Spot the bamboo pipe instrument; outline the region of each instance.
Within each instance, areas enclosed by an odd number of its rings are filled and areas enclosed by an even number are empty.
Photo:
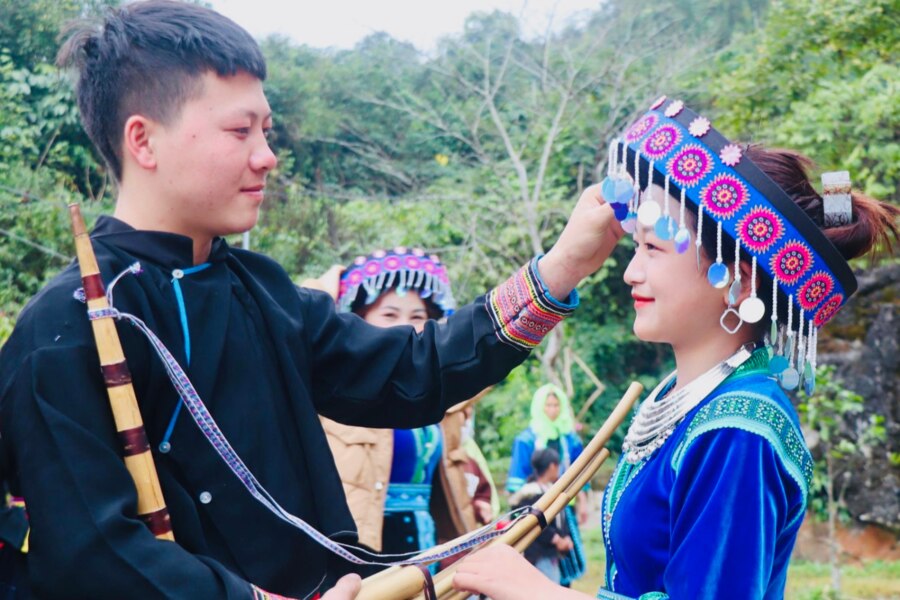
[[[167,510],[133,387],[131,376],[112,315],[91,320],[102,372],[119,439],[122,445],[124,461],[137,489],[137,515],[158,539],[174,540],[169,514]],[[110,308],[94,251],[78,204],[72,203],[69,208],[77,255],[88,311]]]
[[[554,500],[571,489],[577,490],[587,482],[602,462],[601,452],[629,413],[644,389],[640,384],[633,382],[610,415],[578,458],[551,488],[533,506],[542,511],[549,522],[557,514],[549,512]],[[423,573],[415,566],[393,568],[365,579],[356,600],[404,600],[417,597],[422,592],[425,581]],[[537,516],[527,515],[518,520],[512,528],[493,542],[514,545],[531,529],[539,529]],[[434,577],[435,590],[440,598],[442,591],[452,590],[452,577],[456,569],[452,566]],[[567,504],[569,500],[559,502],[559,511]],[[582,481],[581,485],[572,488],[577,481]],[[587,471],[590,464],[595,471]]]
[[[581,474],[565,492],[555,499],[546,514],[558,515],[571,501],[596,472],[609,456],[609,451],[605,448],[598,453]],[[452,580],[456,570],[455,565],[450,567],[453,572],[441,577],[442,571],[435,580],[436,593],[439,600],[464,600],[472,595],[468,592],[456,590],[452,587]],[[540,527],[526,525],[521,529],[526,530],[515,542],[510,544],[517,552],[522,553],[539,537],[542,531]],[[485,545],[485,547],[504,542],[501,538]],[[416,596],[414,600],[424,597],[420,594]],[[548,522],[552,519],[547,516]]]

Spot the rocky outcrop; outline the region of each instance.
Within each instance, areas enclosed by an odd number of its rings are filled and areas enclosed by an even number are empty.
[[[861,445],[861,452],[840,466],[847,467],[847,479],[836,484],[845,487],[845,502],[852,517],[860,523],[876,524],[900,535],[900,313],[900,261],[858,274],[860,288],[857,294],[824,331],[820,339],[819,364],[835,365],[835,375],[844,387],[864,397],[864,412],[845,416],[842,427],[854,437],[868,426],[872,415],[882,415],[887,436],[883,442]]]

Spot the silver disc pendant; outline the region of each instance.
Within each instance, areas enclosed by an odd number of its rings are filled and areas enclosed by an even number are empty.
[[[661,215],[661,207],[656,201],[650,200],[640,204],[637,213],[637,218],[641,225],[648,227],[654,227]]]
[[[722,289],[730,282],[730,274],[727,267],[722,262],[716,262],[711,265],[708,270],[707,277],[710,284],[717,289]]]
[[[690,247],[690,235],[688,230],[682,227],[677,232],[674,239],[676,252],[683,255]]]
[[[601,194],[604,199],[608,203],[616,203],[615,189],[616,181],[611,177],[607,176],[603,181],[601,185]]]
[[[794,367],[789,367],[781,373],[780,378],[781,384],[784,389],[790,391],[796,388],[799,383],[799,373]]]
[[[675,220],[668,216],[663,216],[655,223],[655,233],[658,238],[662,240],[671,240],[675,231]]]
[[[737,300],[740,295],[742,289],[742,285],[740,281],[736,280],[729,285],[728,297],[728,301],[731,306],[737,304]],[[747,320],[742,317],[741,318],[743,320]]]
[[[769,364],[769,368],[770,372],[774,375],[779,375],[785,371],[788,367],[788,362],[786,358],[781,355],[777,354],[772,357]]]
[[[743,321],[750,323],[757,323],[762,319],[765,313],[765,304],[757,297],[749,297],[742,302],[739,307],[739,313]]]
[[[804,390],[807,395],[812,395],[815,388],[815,374],[810,363],[805,361],[804,368]]]
[[[626,204],[634,197],[634,187],[628,179],[621,178],[615,180],[614,193],[615,202],[621,204]]]

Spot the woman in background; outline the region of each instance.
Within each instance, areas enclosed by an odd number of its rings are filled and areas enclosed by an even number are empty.
[[[533,397],[530,410],[531,419],[528,427],[515,437],[506,488],[511,493],[517,492],[533,474],[532,457],[536,450],[551,448],[559,455],[559,473],[563,473],[582,452],[583,446],[575,431],[574,414],[566,394],[555,384],[545,384],[536,391]],[[578,527],[587,520],[587,503],[586,494],[583,490],[576,498],[577,519],[572,507],[567,507],[563,517],[566,522],[566,528],[572,540],[572,548],[565,552],[559,561],[560,583],[566,586],[583,575],[586,568],[586,559]]]

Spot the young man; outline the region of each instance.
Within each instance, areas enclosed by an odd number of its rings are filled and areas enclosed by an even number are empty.
[[[261,85],[267,71],[259,47],[243,29],[217,13],[192,4],[155,0],[125,6],[110,13],[100,27],[77,30],[61,50],[61,63],[77,67],[79,106],[85,128],[119,183],[115,214],[99,219],[92,236],[104,282],[140,261],[143,273],[125,276],[115,287],[115,308],[137,316],[159,337],[186,372],[232,447],[279,504],[334,540],[355,541],[354,526],[316,413],[351,425],[409,428],[439,421],[447,408],[503,378],[578,301],[569,297],[576,283],[601,265],[622,233],[595,188],[584,193],[556,246],[485,297],[457,312],[445,325],[428,324],[421,335],[408,328],[375,329],[353,315],[337,315],[327,294],[296,288],[281,267],[262,256],[228,247],[222,237],[250,229],[257,219],[267,176],[277,162],[265,138],[273,120]],[[73,265],[52,281],[26,308],[0,357],[0,442],[18,493],[25,497],[31,521],[29,572],[34,594],[44,598],[257,598],[267,591],[302,598],[325,589],[347,568],[308,536],[272,514],[248,493],[184,410],[158,356],[137,328],[120,325],[119,329],[177,542],[158,541],[136,516],[136,490],[122,460],[84,304],[73,294],[82,284]],[[351,598],[358,583],[345,579],[326,598]]]

